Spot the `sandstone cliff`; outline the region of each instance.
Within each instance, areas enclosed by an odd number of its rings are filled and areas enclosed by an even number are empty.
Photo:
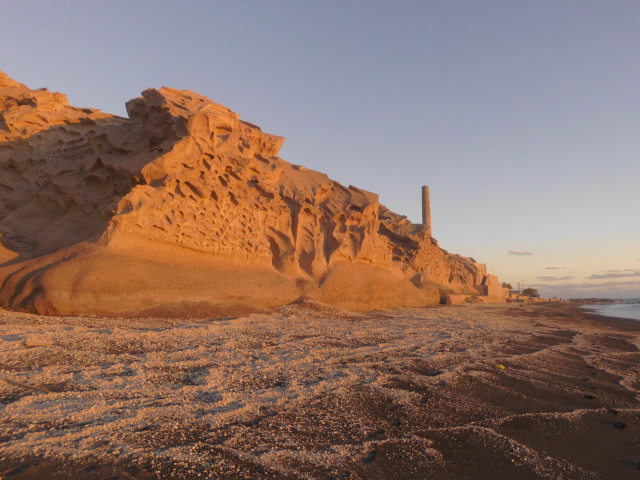
[[[346,187],[318,172],[288,163],[276,156],[284,138],[266,134],[228,109],[196,93],[165,88],[147,90],[127,104],[128,119],[69,105],[64,95],[43,89],[33,91],[0,73],[0,305],[6,308],[50,314],[143,314],[189,313],[216,314],[272,308],[305,295],[346,309],[364,310],[402,305],[416,306],[439,303],[441,293],[451,291],[473,293],[472,285],[480,283],[481,273],[471,259],[445,252],[418,226],[380,205],[377,195],[352,186]]]

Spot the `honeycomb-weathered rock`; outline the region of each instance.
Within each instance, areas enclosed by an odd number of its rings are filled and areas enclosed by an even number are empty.
[[[109,314],[188,313],[219,314],[278,306],[304,295],[345,308],[363,310],[403,305],[438,304],[441,292],[474,292],[472,285],[480,283],[481,273],[471,259],[446,253],[421,227],[379,205],[377,195],[352,186],[346,187],[321,173],[288,163],[276,156],[284,138],[263,133],[257,126],[242,121],[236,113],[196,93],[165,88],[149,90],[127,103],[128,119],[70,106],[63,94],[28,89],[0,72],[0,258],[0,304],[7,308],[53,314]]]

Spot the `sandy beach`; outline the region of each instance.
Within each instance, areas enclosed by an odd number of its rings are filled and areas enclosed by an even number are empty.
[[[628,479],[640,477],[640,322],[599,317],[570,306],[506,304],[397,309],[353,314],[309,301],[280,308],[274,313],[223,319],[115,319],[84,317],[48,317],[2,311],[0,315],[0,477],[4,479],[327,479]]]

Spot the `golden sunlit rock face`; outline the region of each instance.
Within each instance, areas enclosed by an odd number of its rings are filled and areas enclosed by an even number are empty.
[[[307,296],[343,308],[358,310],[439,303],[441,292],[475,293],[472,287],[483,279],[473,260],[443,251],[424,229],[380,205],[377,195],[352,186],[346,187],[319,172],[288,163],[276,156],[284,138],[263,133],[258,126],[242,121],[236,113],[196,93],[168,88],[149,89],[127,103],[128,119],[69,105],[64,95],[43,89],[32,90],[0,73],[0,304],[5,308],[49,314],[218,314],[267,309]]]

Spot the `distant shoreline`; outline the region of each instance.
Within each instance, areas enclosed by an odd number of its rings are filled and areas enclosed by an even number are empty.
[[[606,324],[606,325],[626,331],[640,332],[640,321],[633,319],[602,314],[588,309],[583,305],[561,304],[560,307],[566,308],[570,311],[591,322]]]

